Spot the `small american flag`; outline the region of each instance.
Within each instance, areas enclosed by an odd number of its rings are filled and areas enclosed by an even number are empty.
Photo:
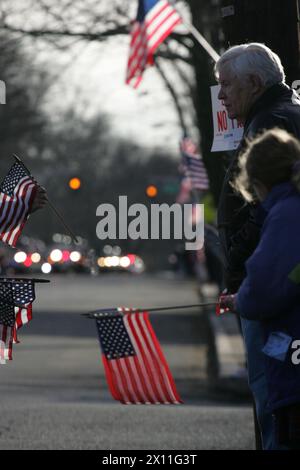
[[[30,212],[32,204],[36,194],[37,186],[22,164],[15,162],[4,179],[0,186],[0,239],[9,245],[15,247]]]
[[[167,363],[155,334],[150,323],[147,312],[132,313],[127,311],[123,314],[116,309],[100,315],[96,320],[96,324],[102,351],[102,358],[109,388],[114,399],[124,404],[178,404],[182,402],[177,392],[176,387]]]
[[[13,327],[15,324],[16,315],[15,308],[19,308],[25,307],[30,304],[35,300],[35,291],[34,284],[31,280],[21,281],[17,281],[13,280],[9,281],[6,280],[3,282],[0,281],[0,324],[5,325],[3,326]]]
[[[7,360],[12,360],[12,349],[14,343],[19,343],[17,336],[17,330],[22,326],[29,322],[32,318],[32,303],[35,299],[35,293],[34,282],[31,280],[0,280],[0,363],[5,364]]]
[[[182,156],[182,168],[185,176],[189,178],[191,182],[192,189],[206,190],[209,189],[209,182],[206,170],[203,163],[202,159],[199,153],[196,145],[190,138],[186,137],[180,143],[180,148]]]
[[[132,26],[130,48],[127,70],[126,83],[131,85],[135,88],[138,86],[142,78],[143,73],[147,66],[153,64],[153,55],[155,51],[164,40],[182,20],[174,7],[166,0],[139,0],[138,7],[137,17]]]
[[[13,344],[21,343],[20,342],[17,337],[17,330],[23,326],[31,321],[32,317],[32,306],[33,305],[29,304],[21,308],[14,306],[15,320],[15,324],[11,327],[0,324],[0,364],[5,364],[7,360],[12,360],[12,354]]]

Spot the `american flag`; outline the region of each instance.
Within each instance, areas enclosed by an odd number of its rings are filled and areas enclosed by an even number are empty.
[[[182,402],[177,392],[175,384],[162,350],[150,323],[147,311],[133,313],[129,311],[122,313],[116,309],[97,316],[96,323],[102,354],[102,359],[110,391],[114,399],[124,404],[178,404]]]
[[[4,179],[0,186],[0,239],[9,245],[15,247],[22,230],[31,210],[32,203],[36,194],[37,186],[22,164],[15,162]]]
[[[0,324],[0,364],[5,364],[7,360],[12,360],[12,354],[13,344],[16,344],[20,342],[17,337],[17,330],[27,323],[31,322],[32,316],[32,305],[30,304],[21,308],[17,307],[14,307],[15,317],[15,322],[13,327],[6,326]]]
[[[147,65],[153,65],[153,55],[155,51],[164,40],[182,20],[175,8],[166,0],[139,0],[138,7],[137,17],[132,26],[130,48],[127,69],[126,83],[131,85],[135,88],[139,85],[144,71]]]
[[[190,138],[186,137],[180,143],[180,148],[182,156],[182,168],[185,176],[189,178],[191,182],[192,189],[205,190],[209,189],[209,182],[206,170],[203,163],[202,159],[199,153],[196,145]]]
[[[7,360],[12,360],[12,351],[14,343],[19,343],[17,336],[17,330],[27,323],[32,319],[32,303],[35,299],[35,295],[34,282],[31,280],[6,280],[0,280],[0,364],[5,364]]]

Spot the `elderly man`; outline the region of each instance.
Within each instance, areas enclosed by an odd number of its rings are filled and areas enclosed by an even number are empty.
[[[230,184],[237,170],[238,156],[246,144],[246,140],[268,128],[281,127],[300,139],[300,102],[292,91],[285,83],[285,74],[280,59],[274,52],[264,45],[259,43],[250,43],[232,47],[223,54],[217,63],[215,68],[216,76],[221,86],[218,98],[223,101],[230,118],[235,118],[244,124],[244,137],[239,147],[233,156],[225,177],[219,203],[218,214],[219,235],[224,254],[225,282],[228,293],[235,293],[238,289],[245,276],[245,262],[255,249],[259,239],[260,229],[264,214],[259,205],[249,205],[235,192]],[[276,448],[272,425],[272,417],[267,410],[267,392],[264,372],[263,343],[262,333],[257,322],[242,319],[242,328],[247,355],[249,385],[254,397],[258,421],[261,431],[262,447],[267,450]]]

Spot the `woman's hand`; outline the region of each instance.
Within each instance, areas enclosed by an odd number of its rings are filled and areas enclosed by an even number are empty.
[[[216,307],[216,315],[218,316],[225,313],[229,312],[236,313],[236,294],[221,294],[220,298],[219,296],[219,301]]]
[[[36,195],[33,201],[31,209],[31,213],[32,213],[40,209],[44,208],[48,201],[47,193],[46,192],[45,188],[38,186],[37,189]]]

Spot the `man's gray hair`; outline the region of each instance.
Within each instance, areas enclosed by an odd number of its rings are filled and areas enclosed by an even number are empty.
[[[279,56],[262,43],[250,43],[234,46],[225,51],[215,65],[215,73],[217,80],[219,77],[219,73],[221,68],[226,65],[238,78],[244,78],[249,75],[254,75],[259,76],[264,87],[269,87],[275,84],[285,82],[285,73]]]

